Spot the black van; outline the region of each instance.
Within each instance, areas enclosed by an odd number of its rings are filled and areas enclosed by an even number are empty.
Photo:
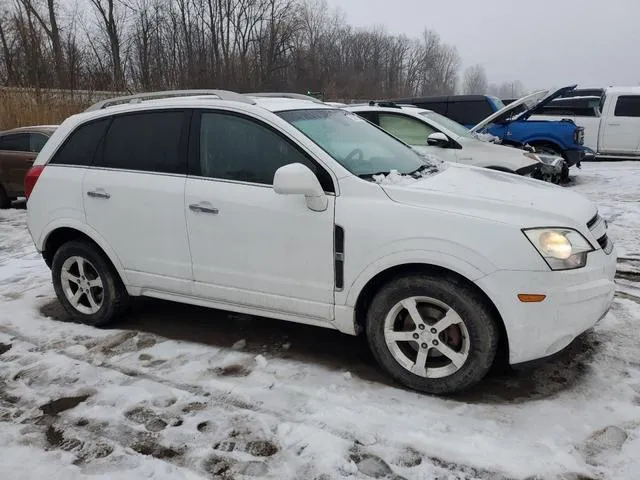
[[[408,104],[437,112],[469,128],[474,126],[495,112],[504,107],[503,101],[496,97],[485,95],[453,95],[449,96],[425,97],[416,97],[390,100],[395,103],[400,104]]]

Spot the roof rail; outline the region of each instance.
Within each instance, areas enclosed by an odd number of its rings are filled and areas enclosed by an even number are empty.
[[[373,100],[369,102],[369,106],[377,106],[387,108],[401,108],[401,106],[396,103],[392,101],[373,101]]]
[[[258,92],[256,93],[246,93],[245,95],[249,97],[256,97],[277,98],[281,98],[302,100],[306,100],[311,101],[315,103],[325,103],[320,100],[314,97],[307,95],[297,93],[275,92]]]
[[[179,97],[206,96],[218,97],[216,99],[242,102],[245,103],[254,104],[256,103],[243,95],[232,91],[213,89],[204,89],[200,90],[194,89],[192,90],[171,90],[165,91],[147,92],[111,98],[98,102],[89,107],[84,111],[90,111],[104,109],[112,106],[130,103],[138,103],[142,101]]]

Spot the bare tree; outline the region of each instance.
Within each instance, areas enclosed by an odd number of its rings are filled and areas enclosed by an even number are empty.
[[[114,0],[89,0],[96,10],[100,20],[102,28],[107,37],[108,43],[108,47],[111,57],[113,80],[113,87],[117,90],[123,90],[125,83],[121,54],[121,34],[116,15]]]
[[[355,28],[347,23],[343,11],[329,8],[326,0],[90,0],[90,12],[96,15],[97,22],[85,21],[83,11],[69,12],[69,0],[0,0],[0,30],[0,82],[11,85],[120,90],[148,90],[174,88],[215,87],[244,91],[267,90],[320,91],[328,98],[350,99],[359,98],[373,99],[410,95],[448,94],[455,92],[461,60],[455,47],[443,43],[437,32],[426,30],[418,40],[391,34],[381,27]]]
[[[464,73],[462,84],[462,93],[471,95],[478,94],[480,95],[488,93],[488,83],[485,71],[483,65],[477,64],[467,68]]]
[[[518,80],[514,81],[504,82],[500,84],[493,84],[489,85],[488,89],[488,93],[502,99],[514,99],[522,97],[526,94],[526,90],[522,82]]]
[[[63,53],[62,40],[57,18],[57,5],[55,0],[46,0],[47,6],[47,11],[46,15],[40,13],[34,4],[33,0],[18,0],[22,5],[37,22],[44,31],[50,41],[53,54],[54,64],[56,75],[57,86],[62,87],[66,87],[65,63]]]

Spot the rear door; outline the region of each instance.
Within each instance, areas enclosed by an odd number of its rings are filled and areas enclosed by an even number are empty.
[[[602,119],[600,143],[600,153],[631,155],[637,154],[640,148],[640,95],[621,95],[616,98],[612,95]]]
[[[29,135],[26,133],[18,133],[14,134],[8,134],[0,137],[0,181],[9,197],[20,196],[23,192],[23,188],[24,178],[34,159],[36,154],[29,151]]]
[[[187,165],[186,149],[190,112],[185,110],[165,110],[136,112],[115,116],[108,127],[92,167],[86,171],[83,182],[84,205],[88,224],[98,232],[116,253],[124,267],[129,283],[146,291],[163,291],[180,294],[190,294],[192,282],[191,263],[184,214],[184,193]]]

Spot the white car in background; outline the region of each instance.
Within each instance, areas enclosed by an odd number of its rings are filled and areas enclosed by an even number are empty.
[[[481,140],[464,126],[444,116],[432,111],[412,106],[395,104],[391,102],[372,102],[368,104],[350,105],[343,108],[370,121],[416,149],[435,155],[447,161],[492,169],[547,180],[555,183],[559,183],[563,160],[559,157],[543,158],[538,154]]]
[[[25,178],[29,232],[52,272],[53,287],[61,304],[75,319],[90,325],[103,325],[124,314],[131,296],[146,296],[329,328],[353,335],[365,332],[374,357],[395,380],[408,387],[428,393],[448,393],[468,388],[483,378],[497,359],[519,364],[556,353],[605,315],[613,299],[616,252],[594,204],[575,192],[514,175],[429,159],[355,114],[314,101],[214,91],[208,95],[157,99],[177,92],[148,93],[99,104],[64,121],[44,147]]]

